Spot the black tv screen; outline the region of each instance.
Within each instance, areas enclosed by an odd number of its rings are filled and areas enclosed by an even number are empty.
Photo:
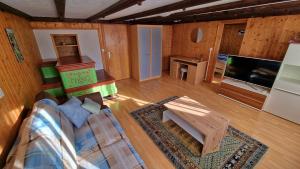
[[[277,74],[279,70],[281,64],[282,63],[278,61],[266,60],[237,56],[229,55],[227,59],[227,63],[225,72],[225,76],[228,77],[248,82],[258,85],[266,87],[271,88],[275,80]]]

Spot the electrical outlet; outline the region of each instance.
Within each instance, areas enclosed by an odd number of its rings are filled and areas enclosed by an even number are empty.
[[[4,97],[4,93],[2,89],[0,87],[0,99]]]

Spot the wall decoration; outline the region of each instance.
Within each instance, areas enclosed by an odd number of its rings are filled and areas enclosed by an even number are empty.
[[[191,38],[192,42],[197,43],[201,42],[203,38],[203,32],[201,28],[197,28],[193,30],[191,34]]]
[[[15,53],[15,55],[19,63],[22,63],[24,60],[24,58],[21,52],[16,39],[14,33],[12,29],[8,28],[5,29],[5,30],[9,40],[14,53]]]

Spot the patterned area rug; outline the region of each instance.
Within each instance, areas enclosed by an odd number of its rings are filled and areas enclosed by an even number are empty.
[[[201,143],[200,145],[187,133],[174,123],[170,122],[162,123],[162,114],[166,109],[163,104],[179,97],[175,96],[161,101],[156,104],[134,111],[131,114],[169,159],[178,169],[195,169],[199,168],[206,169],[216,169],[220,168],[227,169],[248,169],[253,168],[256,163],[260,160],[268,148],[267,146],[254,139],[238,130],[230,126],[229,125],[228,131],[221,144],[219,151],[205,155],[201,158],[199,151],[199,146],[201,149]]]

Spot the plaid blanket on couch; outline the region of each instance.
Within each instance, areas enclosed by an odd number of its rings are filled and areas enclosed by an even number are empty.
[[[139,169],[146,168],[144,163],[135,150],[128,139],[119,123],[113,115],[110,109],[105,109],[99,114],[90,115],[88,121],[79,129],[73,126],[63,113],[60,113],[56,107],[57,105],[49,100],[42,100],[35,103],[31,116],[24,120],[18,137],[7,159],[7,163],[5,168],[55,168],[60,169],[67,168],[110,169],[108,168],[123,169]]]

